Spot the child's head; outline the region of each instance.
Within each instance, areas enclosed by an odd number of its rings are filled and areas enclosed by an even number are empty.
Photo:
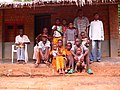
[[[73,23],[69,23],[69,28],[73,28]]]
[[[67,20],[65,19],[63,19],[62,22],[63,25],[67,25]]]
[[[42,41],[45,42],[47,41],[48,37],[46,34],[43,34],[42,37]]]
[[[72,45],[69,41],[66,46],[67,50],[71,50],[72,46]]]
[[[85,32],[81,32],[80,35],[82,38],[86,38],[86,36]]]
[[[52,47],[53,50],[57,50],[57,45],[55,44],[53,44]]]
[[[78,38],[76,38],[75,43],[76,46],[80,46],[81,42],[82,41]]]
[[[59,25],[60,25],[60,19],[58,17],[56,20],[56,24]]]
[[[62,39],[59,39],[58,41],[58,45],[59,47],[63,46],[63,42]]]
[[[43,28],[43,32],[44,34],[48,34],[48,30],[45,26],[45,28]]]
[[[79,55],[81,55],[82,51],[81,48],[77,48],[76,50],[76,54]]]

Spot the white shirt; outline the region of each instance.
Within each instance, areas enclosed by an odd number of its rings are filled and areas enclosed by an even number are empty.
[[[103,25],[102,21],[98,20],[93,20],[95,21],[92,21],[90,25],[89,34],[90,40],[104,40],[104,32]]]
[[[30,42],[29,38],[27,37],[29,36],[23,35],[22,38],[19,34],[17,37],[16,35],[15,41],[16,45],[17,43]]]
[[[55,29],[56,27],[56,29],[53,34],[53,37],[61,37],[62,35],[60,34],[63,33],[62,30],[62,26],[53,25],[52,28],[53,29]],[[62,33],[60,33],[60,32],[61,32]]]
[[[52,54],[55,58],[57,55],[58,50],[52,50]]]
[[[44,43],[43,45],[43,41],[40,41],[38,44],[38,48],[42,49],[42,53],[43,52],[45,51],[47,47],[50,48],[50,41],[47,40],[45,45]]]

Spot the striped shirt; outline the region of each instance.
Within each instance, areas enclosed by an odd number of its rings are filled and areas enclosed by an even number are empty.
[[[82,19],[79,18],[81,17],[76,17],[74,20],[74,27],[78,29],[78,33],[80,34],[81,32],[85,32],[86,34],[86,29],[89,25],[89,21],[87,17],[82,17]]]

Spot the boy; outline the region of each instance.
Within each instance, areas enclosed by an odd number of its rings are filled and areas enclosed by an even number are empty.
[[[78,38],[76,38],[75,43],[75,45],[72,51],[72,55],[73,53],[74,57],[78,57],[76,55],[76,52],[77,48],[81,48],[81,49],[83,56],[80,58],[83,58],[85,60],[87,68],[87,73],[89,74],[93,74],[92,69],[91,71],[90,67],[89,63],[90,65],[89,54],[89,50],[86,46],[82,45],[81,46],[80,39]]]
[[[36,66],[37,68],[40,63],[40,59],[42,59],[46,64],[48,64],[49,54],[50,45],[50,41],[48,41],[48,36],[45,34],[43,34],[42,37],[42,42],[41,40],[38,44],[38,46],[40,53],[40,58],[39,60],[38,58],[35,64],[35,68]]]
[[[67,73],[71,74],[74,73],[74,59],[71,51],[72,45],[70,42],[68,42],[66,48],[66,55],[67,59],[65,64],[70,63],[69,64],[69,67],[68,68],[69,72]],[[72,69],[71,67],[72,65]],[[66,66],[67,65],[65,65],[65,66]]]
[[[18,64],[22,62],[23,62],[24,65],[27,61],[25,61],[25,44],[30,44],[30,40],[29,40],[28,36],[24,35],[23,30],[24,29],[20,29],[19,31],[19,35],[15,37],[15,42],[17,49],[17,62]]]
[[[35,38],[36,44],[34,48],[33,58],[36,62],[36,60],[40,61],[40,52],[38,47],[38,43],[41,41],[42,37],[43,34],[48,35],[48,30],[45,26],[45,28],[43,28],[43,30],[42,34],[40,34]]]
[[[61,39],[62,39],[63,29],[62,31],[62,26],[60,24],[60,19],[56,19],[56,24],[52,26],[52,28],[53,32],[52,30],[53,36],[53,44],[57,44],[58,40]]]
[[[69,23],[69,28],[65,31],[64,35],[64,39],[65,37],[67,44],[69,41],[72,45],[73,48],[73,44],[74,45],[77,34],[76,29],[73,28],[73,24],[71,23]]]
[[[76,51],[76,55],[75,60],[76,62],[75,71],[79,70],[77,69],[80,68],[81,73],[82,71],[82,70],[85,66],[84,59],[82,58],[83,56],[81,48],[77,48]]]

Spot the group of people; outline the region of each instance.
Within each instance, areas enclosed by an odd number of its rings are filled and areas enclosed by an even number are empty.
[[[86,70],[88,74],[93,74],[93,72],[90,67],[90,63],[93,62],[97,61],[100,62],[101,58],[101,41],[104,40],[104,34],[103,25],[102,21],[99,20],[99,14],[97,13],[94,14],[94,19],[89,25],[89,21],[88,18],[83,16],[83,14],[82,10],[78,10],[77,15],[79,16],[74,19],[73,24],[71,21],[68,25],[66,19],[63,19],[61,23],[61,19],[57,18],[55,23],[52,27],[52,36],[49,36],[47,27],[43,28],[43,33],[40,34],[35,38],[36,42],[34,49],[33,59],[35,59],[36,60],[35,65],[35,67],[38,67],[41,62],[46,64],[48,65],[52,65],[54,72],[58,72],[59,74],[63,74],[67,73],[71,74],[78,71],[82,72],[82,70]],[[16,43],[15,41],[17,48],[17,54],[18,58],[17,59],[18,63],[22,61],[23,63],[25,59],[24,52],[24,45],[30,43],[30,41],[26,35],[23,35],[22,30],[20,32],[20,35],[16,36]]]

